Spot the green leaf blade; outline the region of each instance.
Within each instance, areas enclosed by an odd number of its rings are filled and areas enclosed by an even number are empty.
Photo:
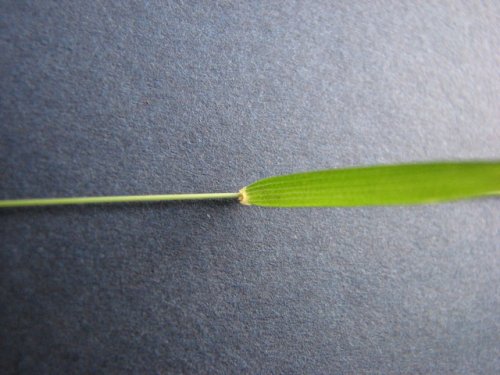
[[[492,162],[451,162],[391,165],[328,170],[302,173],[266,178],[253,183],[241,190],[243,204],[272,207],[346,207],[384,205],[406,205],[436,203],[492,195],[500,195],[500,161]]]

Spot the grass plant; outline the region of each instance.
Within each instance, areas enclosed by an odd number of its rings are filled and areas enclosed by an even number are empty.
[[[374,166],[324,170],[278,176],[261,179],[243,188],[239,192],[229,193],[177,194],[50,198],[0,200],[0,208],[8,208],[59,205],[72,205],[141,202],[222,199],[231,199],[250,206],[279,207],[342,207],[427,204],[490,196],[500,195],[500,161],[467,161],[463,162],[439,162]]]

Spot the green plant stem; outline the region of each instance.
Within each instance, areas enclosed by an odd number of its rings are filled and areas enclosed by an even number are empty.
[[[0,208],[32,207],[35,206],[70,205],[100,204],[115,203],[147,202],[164,201],[204,200],[221,199],[237,199],[241,195],[238,193],[202,193],[200,194],[173,194],[151,195],[138,195],[116,196],[82,197],[54,198],[27,199],[5,200],[0,200]]]

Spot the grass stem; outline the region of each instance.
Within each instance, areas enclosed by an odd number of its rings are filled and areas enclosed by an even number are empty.
[[[150,195],[136,195],[114,196],[82,197],[54,198],[21,199],[11,200],[0,200],[0,208],[32,207],[35,206],[70,205],[102,204],[117,203],[146,202],[169,201],[202,200],[225,199],[238,199],[241,193],[201,193],[199,194],[172,194]]]

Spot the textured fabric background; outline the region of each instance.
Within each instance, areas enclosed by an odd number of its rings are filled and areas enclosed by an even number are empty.
[[[409,1],[233,2],[194,4],[157,1],[2,1],[0,5],[0,198],[191,192],[234,191],[261,177],[313,169],[411,161],[500,158],[500,6],[498,1],[442,1],[429,3]],[[243,207],[233,203],[184,203],[28,209],[0,211],[0,369],[3,374],[130,373],[252,373],[256,374],[409,373],[495,374],[500,372],[500,200],[487,199],[435,206],[352,209],[267,209]]]

